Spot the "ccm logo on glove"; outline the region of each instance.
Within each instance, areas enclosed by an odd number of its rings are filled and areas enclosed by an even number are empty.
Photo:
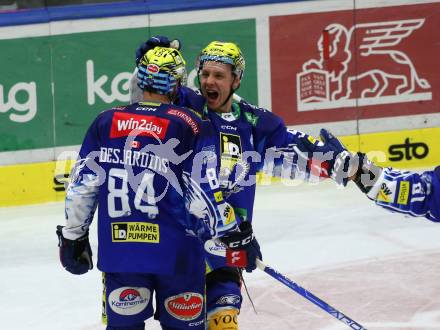
[[[253,233],[252,234],[252,235],[248,237],[246,237],[240,241],[230,242],[228,243],[228,247],[232,249],[235,249],[240,248],[244,246],[249,244],[255,237]]]

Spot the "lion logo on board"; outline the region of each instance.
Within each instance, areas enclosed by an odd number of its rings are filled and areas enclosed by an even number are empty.
[[[397,48],[403,39],[408,38],[416,30],[421,28],[426,19],[409,19],[396,21],[364,23],[355,25],[348,29],[341,24],[333,23],[325,28],[317,44],[319,55],[319,59],[312,59],[304,63],[301,72],[297,74],[297,100],[299,111],[347,107],[358,105],[368,105],[407,102],[432,99],[431,86],[427,80],[419,76],[412,60],[406,53]],[[357,72],[353,69],[355,59]]]

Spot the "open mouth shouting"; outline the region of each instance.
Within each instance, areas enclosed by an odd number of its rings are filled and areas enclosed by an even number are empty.
[[[211,89],[207,89],[206,92],[206,96],[209,104],[210,103],[215,103],[219,98],[219,93],[216,91]]]

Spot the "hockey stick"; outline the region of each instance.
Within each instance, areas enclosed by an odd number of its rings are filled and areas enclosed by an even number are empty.
[[[367,329],[349,317],[328,304],[310,292],[300,286],[274,269],[264,264],[261,260],[257,259],[257,267],[261,270],[268,274],[272,277],[285,285],[319,307],[348,326],[352,329],[359,330],[365,330]]]

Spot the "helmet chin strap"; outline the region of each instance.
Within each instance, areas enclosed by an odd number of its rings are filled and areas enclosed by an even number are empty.
[[[231,85],[230,92],[228,96],[220,107],[223,107],[229,100],[233,95],[234,94],[236,90],[238,90],[240,86],[240,81],[238,87],[234,89],[232,86],[233,86],[234,82],[237,77],[236,73],[233,73],[234,77],[235,77]],[[230,108],[228,112],[231,112],[231,110]]]
[[[224,106],[229,100],[233,95],[235,91],[236,90],[239,88],[235,89],[233,89],[231,84],[230,92],[228,96],[225,100],[220,107],[220,108]],[[227,112],[229,112],[232,110],[230,109],[228,110],[231,110]]]

